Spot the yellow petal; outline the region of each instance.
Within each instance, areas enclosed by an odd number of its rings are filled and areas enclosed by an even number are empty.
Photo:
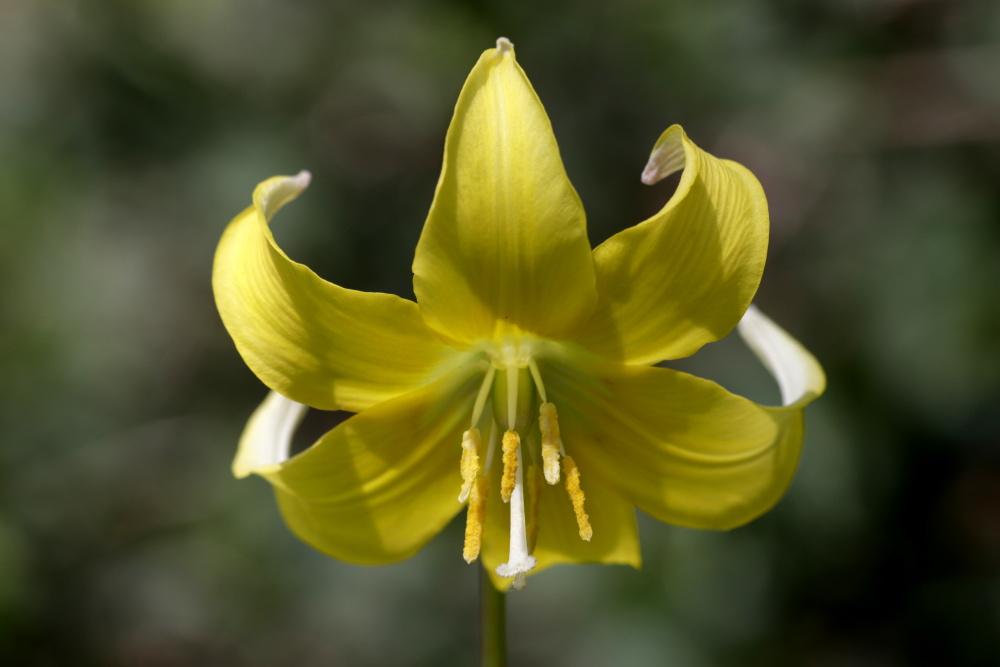
[[[573,507],[565,488],[561,485],[543,487],[538,540],[534,554],[538,562],[537,570],[561,563],[596,563],[629,565],[638,568],[641,564],[637,523],[632,503],[607,484],[597,470],[581,465],[582,486],[586,497],[586,508],[594,534],[589,542],[581,539]]]
[[[309,449],[277,466],[257,471],[274,485],[283,516],[293,532],[301,539],[324,553],[349,562],[371,565],[395,562],[413,555],[463,507],[456,499],[462,484],[459,468],[461,436],[471,413],[477,378],[449,376],[435,383],[377,405],[347,420],[324,436]]]
[[[564,486],[541,484],[541,501],[538,522],[538,536],[533,554],[537,562],[529,577],[553,565],[568,563],[594,563],[630,565],[637,568],[641,566],[641,558],[637,525],[632,502],[613,489],[598,472],[581,464],[581,473],[587,508],[593,530],[593,538],[588,542],[581,539],[573,507]],[[480,557],[497,590],[507,590],[513,581],[496,575],[496,566],[507,561],[509,545],[510,506],[492,499],[487,505],[487,518]]]
[[[309,174],[304,172],[295,177],[276,177],[259,184],[254,193],[254,205],[229,223],[217,249],[213,273],[213,286],[217,306],[225,325],[246,363],[266,385],[297,401],[318,408],[357,411],[421,385],[440,375],[457,353],[441,343],[424,323],[415,303],[391,295],[347,290],[323,280],[308,268],[289,259],[276,244],[267,224],[278,209],[296,196],[309,184]]]
[[[539,100],[515,58],[511,43],[501,38],[497,48],[484,52],[462,89],[446,139],[444,164],[435,197],[419,242],[413,266],[415,295],[428,324],[445,337],[464,344],[494,333],[498,323],[552,337],[568,330],[589,314],[595,300],[593,264],[582,205],[565,172],[549,121]]]
[[[769,227],[766,199],[757,179],[742,165],[710,156],[689,140],[679,126],[672,126],[658,140],[642,178],[649,185],[680,169],[684,169],[678,188],[662,210],[643,223],[617,234],[594,250],[599,301],[592,323],[582,329],[576,340],[591,350],[627,363],[649,363],[688,356],[706,343],[722,338],[736,325],[757,290],[765,260]]]
[[[586,374],[552,364],[542,369],[551,401],[559,403],[564,443],[580,465],[598,471],[637,506],[660,520],[697,529],[727,529],[744,524],[771,508],[785,492],[795,472],[803,440],[803,408],[824,390],[825,380],[819,364],[803,347],[759,312],[751,308],[740,329],[772,369],[777,370],[786,406],[766,407],[730,393],[714,383],[665,368],[607,364],[586,369]]]

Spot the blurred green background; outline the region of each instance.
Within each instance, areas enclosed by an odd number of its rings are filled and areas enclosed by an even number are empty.
[[[397,566],[370,570],[329,560],[293,538],[282,523],[265,481],[234,481],[228,468],[243,421],[266,392],[237,355],[215,312],[210,287],[211,254],[227,221],[249,204],[253,185],[271,175],[311,169],[314,186],[283,214],[276,233],[290,254],[340,285],[412,296],[409,264],[438,174],[445,131],[462,82],[481,52],[507,35],[549,112],[570,174],[587,208],[593,244],[651,214],[668,199],[673,181],[647,189],[638,178],[659,132],[677,122],[705,149],[750,166],[765,186],[772,210],[772,245],[757,303],[819,356],[829,374],[829,393],[807,410],[808,435],[799,475],[775,512],[730,533],[695,532],[641,519],[645,568],[563,567],[542,574],[509,600],[512,665],[817,666],[1000,665],[1000,4],[992,0],[467,1],[225,0],[1,0],[0,5],[0,616],[0,663],[7,665],[461,665],[475,660],[476,571],[460,559],[461,525],[453,525],[418,556]],[[679,365],[763,401],[777,398],[770,379],[738,344],[725,339]]]

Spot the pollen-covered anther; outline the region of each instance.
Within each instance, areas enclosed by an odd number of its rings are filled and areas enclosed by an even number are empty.
[[[460,469],[463,482],[462,488],[458,497],[458,502],[464,502],[469,496],[470,492],[480,468],[478,451],[480,446],[480,433],[478,429],[473,428],[463,432],[462,451]]]
[[[486,502],[489,490],[489,477],[483,476],[476,479],[472,485],[469,495],[469,503],[467,514],[463,553],[464,560],[468,563],[472,563],[478,558],[480,551],[484,524],[486,516]]]
[[[557,484],[560,478],[559,463],[559,458],[562,445],[558,420],[558,414],[553,403],[542,403],[539,410],[539,425],[541,433],[541,447],[545,480],[551,485]]]
[[[580,472],[575,462],[571,456],[564,456],[563,461],[563,466],[566,479],[565,485],[575,513],[580,538],[586,541],[590,541],[593,535],[593,531],[588,514],[585,510],[585,497],[580,482]]]
[[[508,430],[503,434],[502,445],[502,456],[503,470],[501,484],[501,497],[504,503],[509,502],[516,483],[516,475],[518,468],[518,462],[517,451],[520,445],[520,438],[516,431]]]

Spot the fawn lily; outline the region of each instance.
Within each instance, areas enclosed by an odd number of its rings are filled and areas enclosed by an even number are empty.
[[[505,38],[478,61],[460,95],[445,144],[444,167],[413,261],[415,300],[340,288],[293,261],[276,244],[268,225],[274,214],[309,184],[309,173],[269,179],[256,187],[252,205],[229,224],[217,250],[212,284],[223,321],[249,367],[274,391],[249,419],[233,468],[239,478],[255,472],[273,484],[285,521],[300,538],[332,556],[360,564],[384,564],[410,557],[466,506],[465,561],[482,560],[499,588],[523,585],[525,575],[559,562],[640,563],[635,506],[663,521],[696,528],[725,529],[741,525],[769,509],[784,493],[795,471],[803,436],[803,408],[824,389],[823,371],[807,350],[750,305],[764,267],[768,233],[767,205],[759,182],[741,165],[716,158],[697,148],[677,125],[668,129],[656,144],[641,179],[648,185],[683,169],[677,190],[659,213],[591,250],[581,203],[565,173],[548,118]],[[784,405],[767,408],[728,392],[717,384],[652,364],[689,355],[737,326],[741,334],[777,378]],[[306,407],[357,412],[309,448],[289,458],[289,440]]]

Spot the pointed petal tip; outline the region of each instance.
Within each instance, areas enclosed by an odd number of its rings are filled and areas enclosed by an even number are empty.
[[[653,185],[662,179],[662,178],[658,164],[652,158],[645,167],[641,175],[641,180],[644,185]]]
[[[310,185],[312,178],[312,174],[307,170],[303,170],[293,177],[296,186],[300,191],[306,189]]]
[[[680,126],[674,125],[665,131],[657,142],[641,175],[642,182],[647,185],[653,185],[674,173],[684,168],[686,161],[686,155],[684,147],[684,134]]]
[[[498,52],[501,56],[505,55],[509,53],[512,54],[513,52],[513,44],[508,38],[504,37],[499,37],[496,42],[496,48]]]

